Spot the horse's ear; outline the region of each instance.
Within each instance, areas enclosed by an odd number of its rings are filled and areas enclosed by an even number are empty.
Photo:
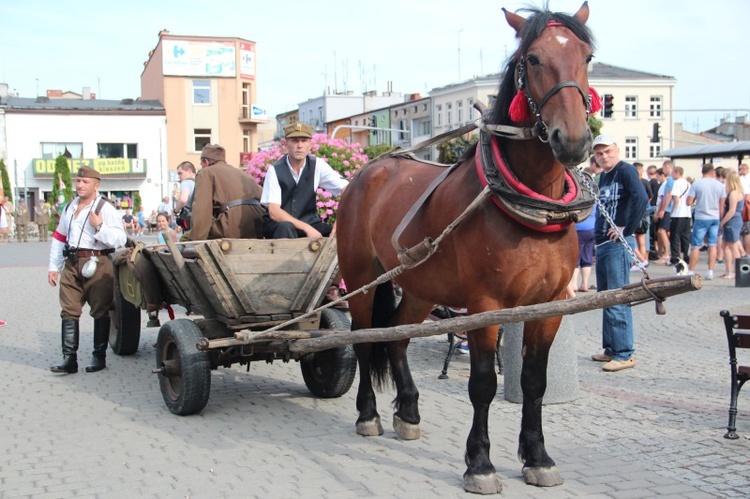
[[[589,10],[588,1],[584,1],[583,5],[579,9],[574,16],[574,17],[580,21],[584,24],[587,22],[589,15],[590,11]]]
[[[526,20],[526,19],[514,13],[510,12],[504,8],[502,8],[507,22],[516,32],[518,34],[520,31],[522,25]]]

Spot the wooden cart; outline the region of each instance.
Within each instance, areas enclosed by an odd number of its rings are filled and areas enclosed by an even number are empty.
[[[337,268],[336,238],[271,240],[253,239],[227,239],[144,247],[141,254],[152,264],[167,303],[180,305],[201,318],[171,320],[160,327],[156,348],[156,368],[164,401],[171,412],[180,415],[194,414],[202,410],[208,401],[212,370],[237,363],[244,365],[252,361],[299,360],[305,385],[314,395],[327,398],[338,397],[347,392],[353,383],[356,369],[356,358],[351,344],[313,353],[291,352],[288,342],[297,338],[311,338],[324,335],[326,330],[350,330],[348,316],[339,309],[328,308],[287,326],[274,334],[240,344],[232,341],[236,332],[265,330],[311,312],[322,302]],[[121,278],[116,288],[110,344],[115,353],[125,355],[137,352],[140,337],[140,309],[126,299],[133,284]]]

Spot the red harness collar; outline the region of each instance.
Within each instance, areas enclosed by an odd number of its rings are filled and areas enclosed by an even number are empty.
[[[493,137],[491,141],[492,153],[493,159],[496,167],[507,183],[511,187],[521,195],[546,201],[562,204],[566,204],[571,202],[577,198],[577,188],[575,183],[566,168],[565,177],[567,187],[567,191],[562,199],[555,200],[542,195],[534,191],[519,181],[504,161],[500,152],[498,141]],[[493,195],[492,200],[501,210],[518,223],[524,226],[540,232],[548,233],[560,231],[568,227],[572,221],[542,225],[533,225],[521,219],[508,209]],[[475,162],[477,171],[480,181],[485,188],[488,184],[484,174],[481,155],[481,146],[478,146],[475,154]]]

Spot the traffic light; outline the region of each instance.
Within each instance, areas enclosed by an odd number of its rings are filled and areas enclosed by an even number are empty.
[[[611,118],[613,115],[613,94],[604,94],[604,105],[603,118]]]
[[[661,138],[660,137],[660,124],[658,123],[654,123],[653,126],[653,131],[652,135],[651,140],[652,143],[656,143],[660,142]]]

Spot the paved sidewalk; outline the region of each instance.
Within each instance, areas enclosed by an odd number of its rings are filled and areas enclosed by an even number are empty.
[[[153,497],[166,498],[265,497],[467,497],[462,488],[463,454],[472,414],[467,392],[468,356],[455,356],[447,380],[438,380],[447,346],[443,336],[413,340],[409,359],[420,393],[423,438],[409,442],[397,439],[389,418],[393,391],[378,395],[386,433],[380,438],[361,438],[354,433],[356,385],[340,399],[320,400],[308,394],[297,363],[252,364],[248,373],[241,366],[213,371],[209,404],[199,416],[176,417],[166,409],[154,374],[156,328],[144,329],[138,354],[127,358],[108,354],[108,369],[96,374],[52,375],[47,368],[60,360],[58,291],[46,285],[47,243],[0,244],[0,282],[4,283],[0,318],[9,324],[0,329],[0,365],[3,432],[0,441],[0,497]],[[503,497],[748,497],[750,481],[750,393],[740,394],[739,440],[725,440],[729,386],[726,340],[718,313],[723,308],[750,314],[750,288],[734,288],[733,280],[704,281],[704,289],[666,300],[667,316],[655,316],[652,303],[635,308],[637,368],[608,374],[588,357],[600,349],[600,310],[571,317],[578,355],[580,394],[574,402],[544,406],[544,427],[548,451],[556,461],[566,483],[551,490],[525,486],[516,456],[521,406],[503,401],[501,380],[490,418],[493,461],[504,484]],[[81,320],[81,359],[85,366],[91,349],[92,319]],[[669,275],[671,268],[649,268],[652,277]]]

